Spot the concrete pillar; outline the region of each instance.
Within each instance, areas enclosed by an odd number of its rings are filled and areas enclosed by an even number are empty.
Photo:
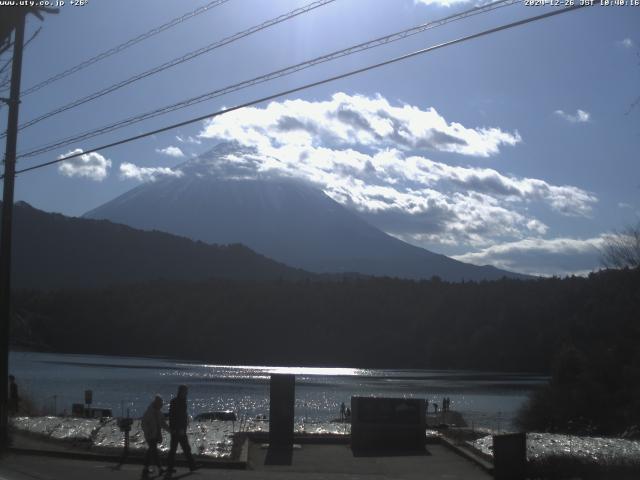
[[[270,404],[269,427],[269,439],[270,447],[279,447],[292,448],[293,444],[294,418],[295,392],[295,375],[289,374],[272,374],[270,381]]]

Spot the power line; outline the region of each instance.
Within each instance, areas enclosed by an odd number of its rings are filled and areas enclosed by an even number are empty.
[[[17,170],[16,174],[23,173],[66,161],[84,155],[124,144],[207,119],[213,118],[230,112],[258,104],[314,87],[402,61],[443,48],[530,23],[572,11],[589,6],[589,4],[569,7],[528,18],[483,31],[412,52],[401,56],[320,80],[241,104],[219,111],[187,120],[114,142],[103,145],[81,153],[76,153],[29,167]]]
[[[143,79],[190,60],[260,31],[330,3],[332,3],[337,0],[317,0],[307,5],[301,7],[257,25],[243,31],[227,37],[164,63],[160,65],[81,98],[64,105],[20,125],[20,129],[22,130],[51,117],[96,99],[120,89],[137,81]]]
[[[120,52],[130,47],[177,25],[181,23],[229,1],[230,0],[214,0],[207,4],[150,30],[131,39],[94,56],[31,87],[20,93],[23,97],[32,93],[61,79],[78,72],[96,63]]]
[[[32,157],[73,143],[117,130],[136,123],[219,97],[304,70],[323,63],[391,43],[452,22],[519,3],[523,0],[499,0],[492,3],[477,7],[433,21],[416,26],[388,35],[384,36],[324,55],[247,80],[231,85],[141,114],[124,119],[114,123],[59,140],[20,154],[18,158]]]

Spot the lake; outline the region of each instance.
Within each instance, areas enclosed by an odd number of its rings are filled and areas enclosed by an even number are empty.
[[[29,395],[43,413],[70,413],[72,403],[83,403],[85,389],[93,390],[93,407],[111,408],[114,415],[141,416],[155,393],[159,393],[167,402],[175,393],[178,385],[183,383],[189,386],[189,414],[194,415],[207,411],[234,410],[240,418],[252,418],[269,412],[269,374],[274,373],[292,373],[296,375],[296,425],[326,424],[338,416],[341,402],[348,405],[351,395],[420,398],[441,404],[444,397],[451,398],[451,409],[459,411],[471,426],[499,431],[509,429],[517,411],[526,400],[532,389],[548,381],[548,377],[526,374],[466,371],[284,367],[210,365],[197,362],[152,358],[24,352],[10,352],[10,372],[15,376],[21,391]]]

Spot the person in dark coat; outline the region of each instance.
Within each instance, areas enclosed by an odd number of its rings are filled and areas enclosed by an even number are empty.
[[[19,408],[19,400],[18,387],[15,381],[15,377],[13,375],[9,375],[9,399],[8,397],[9,403],[9,413],[12,415],[17,415]]]
[[[142,418],[141,425],[145,440],[148,446],[142,476],[149,476],[149,466],[152,462],[156,464],[158,469],[158,475],[164,473],[158,453],[158,445],[162,443],[162,430],[169,430],[162,412],[163,400],[160,395],[156,395],[154,399],[148,407]]]
[[[187,405],[186,401],[188,389],[186,385],[180,385],[178,389],[177,396],[170,401],[169,412],[170,446],[167,462],[168,473],[175,472],[174,465],[176,451],[179,443],[187,460],[190,470],[193,471],[198,468],[195,463],[192,455],[186,432],[188,424]]]

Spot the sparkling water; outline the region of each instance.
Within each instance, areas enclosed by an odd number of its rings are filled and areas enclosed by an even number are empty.
[[[10,372],[15,376],[21,392],[27,394],[43,414],[70,412],[72,403],[84,403],[84,390],[93,390],[92,407],[112,409],[114,416],[140,417],[156,393],[165,398],[165,408],[181,383],[189,386],[188,408],[190,415],[213,411],[232,410],[239,416],[232,429],[265,429],[267,424],[255,420],[256,416],[269,414],[269,374],[274,373],[291,373],[296,375],[296,427],[297,431],[346,433],[346,426],[332,422],[339,417],[342,401],[348,406],[351,395],[423,398],[430,403],[429,411],[433,412],[433,403],[437,402],[440,408],[444,397],[451,398],[451,409],[461,412],[469,425],[496,430],[509,429],[516,413],[532,389],[548,380],[541,376],[487,372],[420,370],[238,366],[224,366],[166,359],[24,352],[10,352]]]

